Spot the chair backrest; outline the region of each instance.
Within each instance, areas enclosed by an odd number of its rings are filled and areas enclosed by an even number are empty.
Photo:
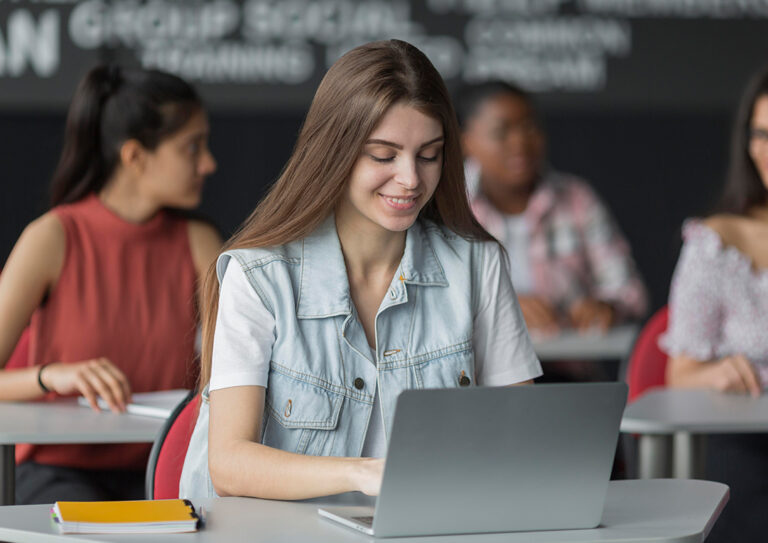
[[[183,464],[197,417],[200,395],[193,389],[172,412],[155,441],[151,451],[146,474],[145,489],[146,499],[170,499],[179,497],[179,485]]]
[[[653,387],[664,386],[666,382],[665,374],[668,356],[660,350],[657,344],[658,336],[667,329],[668,321],[668,306],[664,305],[646,323],[638,336],[631,354],[627,375],[629,390],[628,401],[631,402],[638,397],[647,389]]]

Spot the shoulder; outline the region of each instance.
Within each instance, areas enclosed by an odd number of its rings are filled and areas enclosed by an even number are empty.
[[[39,238],[49,239],[53,238],[64,239],[65,232],[62,222],[57,213],[56,208],[46,213],[29,223],[23,232]]]
[[[440,248],[451,249],[453,250],[463,248],[468,249],[475,245],[485,243],[485,241],[472,238],[467,238],[455,232],[448,227],[442,224],[438,224],[428,219],[420,219],[414,226],[420,229],[421,232],[436,249]]]
[[[195,219],[188,219],[187,225],[190,249],[195,267],[199,275],[202,275],[213,262],[221,249],[222,241],[221,237],[217,229],[211,224],[201,220]]]
[[[574,175],[550,170],[542,179],[534,194],[534,201],[547,208],[553,208],[559,216],[569,216],[578,221],[593,221],[597,218],[603,218],[607,212],[606,206],[591,185],[583,179]]]
[[[23,244],[28,247],[37,248],[43,251],[55,251],[61,248],[63,256],[63,251],[66,241],[66,232],[61,220],[54,211],[50,211],[31,222],[24,230],[19,240],[19,244]]]
[[[721,262],[725,247],[720,232],[724,225],[718,224],[719,218],[713,222],[711,217],[706,219],[694,218],[689,218],[684,221],[682,228],[683,245],[680,253],[679,266],[683,268],[698,267],[711,271]]]
[[[466,238],[456,233],[444,225],[439,225],[427,220],[419,220],[422,231],[427,238],[440,264],[447,264],[447,272],[457,267],[460,269],[467,268],[471,271],[472,275],[476,275],[489,266],[495,265],[499,262],[503,262],[501,245],[495,240],[484,240],[473,238]]]
[[[559,199],[574,203],[600,204],[601,200],[595,190],[589,182],[582,178],[575,175],[561,172],[553,171],[546,176],[542,183],[542,187],[553,191]]]
[[[688,229],[691,235],[706,235],[706,232],[700,230],[704,227],[718,236],[722,245],[729,246],[739,246],[744,233],[746,219],[738,215],[724,214],[718,214],[709,217],[698,222],[692,222]]]
[[[21,263],[23,268],[30,270],[34,269],[34,274],[42,274],[51,282],[55,281],[64,263],[66,251],[66,234],[65,229],[59,217],[53,211],[49,212],[34,220],[24,229],[9,258],[9,268],[12,257],[15,262]]]
[[[302,260],[302,240],[298,240],[283,245],[267,247],[252,247],[232,249],[223,252],[219,257],[217,263],[217,273],[221,279],[230,261],[234,260],[240,267],[244,271],[256,270],[274,264],[300,265]]]

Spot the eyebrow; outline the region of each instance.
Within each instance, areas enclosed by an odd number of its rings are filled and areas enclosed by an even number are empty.
[[[377,139],[370,139],[365,142],[365,144],[378,144],[387,146],[392,147],[399,150],[403,150],[403,146],[399,144],[385,140]],[[435,143],[442,141],[445,137],[440,136],[422,144],[419,149],[423,148]]]

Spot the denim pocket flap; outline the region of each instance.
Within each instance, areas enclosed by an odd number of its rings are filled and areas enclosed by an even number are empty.
[[[318,386],[271,371],[266,396],[266,406],[269,414],[283,426],[287,428],[308,428],[330,430],[336,427],[344,396]]]

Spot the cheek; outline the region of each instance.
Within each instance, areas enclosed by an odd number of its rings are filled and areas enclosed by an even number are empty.
[[[351,196],[359,198],[368,198],[387,182],[391,176],[385,166],[363,167],[355,168],[352,174],[348,186],[348,192]]]
[[[430,188],[431,192],[434,192],[441,178],[442,174],[442,165],[438,165],[434,169],[430,171]]]
[[[490,167],[495,167],[503,161],[503,154],[504,156],[502,145],[498,142],[489,140],[481,147],[481,151],[480,153],[482,161]]]
[[[761,144],[756,142],[752,142],[748,149],[750,157],[751,158],[756,169],[760,175],[764,184],[768,183],[768,143]]]

